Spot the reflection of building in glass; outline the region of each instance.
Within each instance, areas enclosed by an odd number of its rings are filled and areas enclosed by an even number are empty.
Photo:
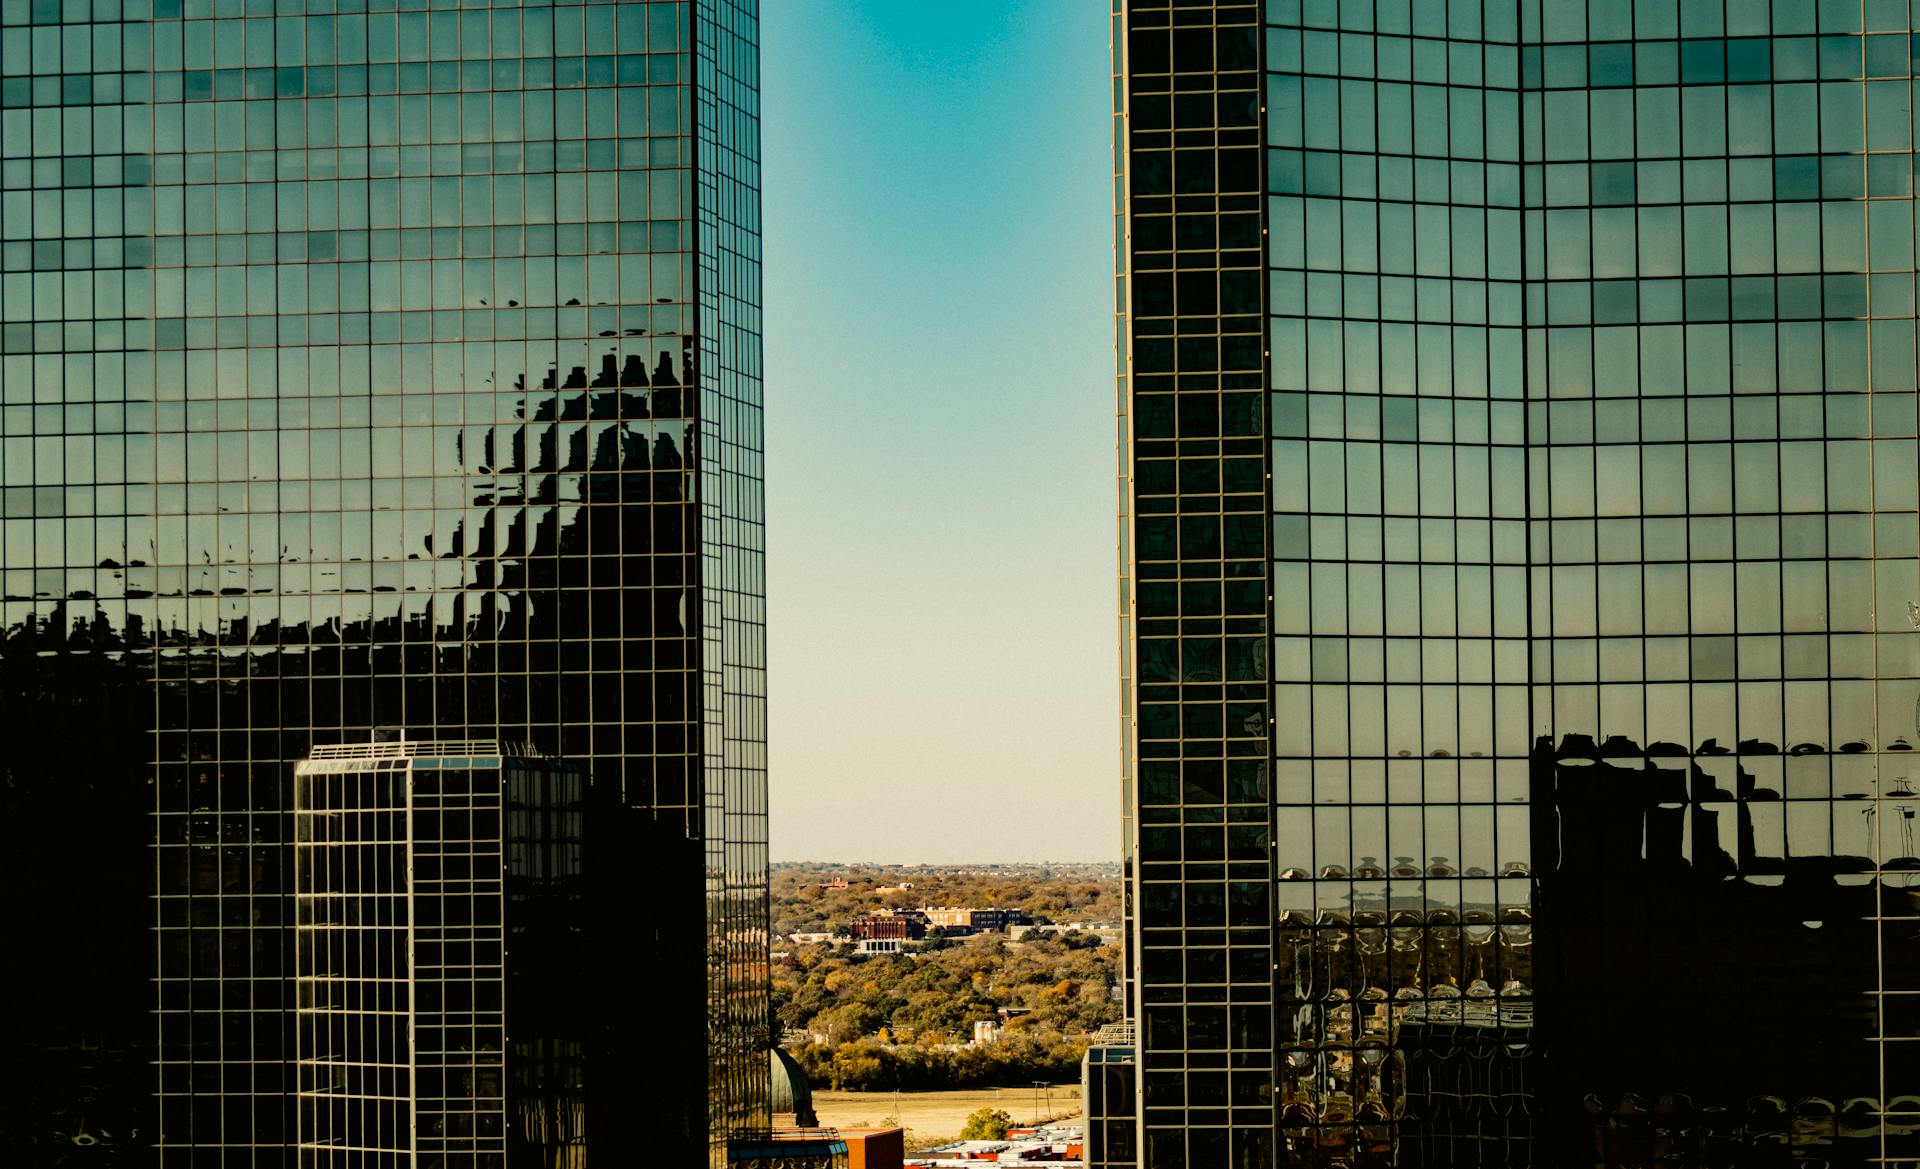
[[[1914,1122],[1879,1114],[1882,1086],[1913,1082],[1896,1061],[1882,1069],[1877,1048],[1879,991],[1920,987],[1912,944],[1876,948],[1876,888],[1886,916],[1915,913],[1909,878],[1912,850],[1898,842],[1886,865],[1850,848],[1870,846],[1874,818],[1899,818],[1912,799],[1844,800],[1831,804],[1831,845],[1818,854],[1782,851],[1779,828],[1797,805],[1783,798],[1782,782],[1797,772],[1847,770],[1862,752],[1781,754],[1773,743],[1745,742],[1737,755],[1713,747],[1688,754],[1669,742],[1640,746],[1618,736],[1601,743],[1572,735],[1537,745],[1533,802],[1562,831],[1541,849],[1540,906],[1556,929],[1542,930],[1540,964],[1543,999],[1581,1001],[1587,1009],[1547,1015],[1548,1073],[1559,1107],[1587,1112],[1559,1117],[1564,1124],[1593,1123],[1618,1160],[1648,1157],[1650,1148],[1699,1146],[1702,1156],[1780,1145],[1855,1165],[1914,1138]],[[1618,934],[1620,921],[1634,922],[1631,946]],[[1757,1026],[1785,1011],[1791,1026]],[[1889,1094],[1888,1112],[1906,1111],[1897,1094]]]
[[[1083,1058],[1081,1079],[1083,1116],[1085,1127],[1085,1158],[1087,1169],[1130,1169],[1137,1164],[1135,1086],[1136,1067],[1132,1027],[1126,1024],[1110,1024],[1097,1033]]]
[[[580,966],[588,903],[583,848],[585,785],[581,773],[495,742],[391,742],[316,748],[296,772],[294,799],[294,925],[299,1164],[305,1166],[359,1165],[373,1152],[470,1166],[517,1161],[560,1167],[577,1161],[585,1144],[587,1011],[570,972]]]
[[[1920,932],[1916,694],[1920,694],[1920,463],[1915,447],[1912,17],[1905,5],[1114,1],[1127,782],[1140,1156],[1145,1165],[1889,1164],[1920,1160]]]
[[[0,991],[48,1006],[0,1038],[0,1163],[64,1156],[276,1167],[293,1163],[294,1115],[293,766],[317,744],[365,741],[386,725],[416,738],[519,741],[581,770],[600,794],[588,820],[655,842],[628,862],[659,916],[698,927],[690,989],[710,1022],[682,1073],[704,1099],[684,1120],[717,1162],[729,1132],[765,1128],[766,1037],[756,18],[731,0],[403,11],[380,0],[357,12],[140,0],[0,12],[0,705],[8,721],[0,820],[99,827],[26,840],[3,858],[8,914],[42,940],[46,961],[3,964]]]

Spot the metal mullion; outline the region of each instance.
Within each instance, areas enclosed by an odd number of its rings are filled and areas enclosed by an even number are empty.
[[[402,891],[400,909],[405,915],[403,960],[406,994],[406,1048],[403,1054],[407,1087],[407,1131],[404,1144],[410,1161],[418,1161],[418,1026],[416,947],[417,939],[414,908],[416,840],[414,830],[415,789],[413,764],[409,761],[397,777],[403,809],[401,820],[404,826],[400,858],[402,871],[395,874],[396,884]]]

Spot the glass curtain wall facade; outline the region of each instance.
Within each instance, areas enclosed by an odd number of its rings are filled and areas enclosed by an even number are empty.
[[[1910,1164],[1920,1151],[1914,744],[1920,691],[1920,531],[1915,530],[1914,28],[1908,3],[1272,0],[1260,8],[1126,0],[1117,32],[1130,484],[1141,1156],[1146,1164]],[[1232,598],[1200,584],[1213,547],[1188,532],[1230,519],[1231,342],[1238,313],[1261,314],[1261,806],[1189,781],[1236,681]],[[1262,890],[1272,960],[1236,975],[1235,867],[1269,856]],[[1258,284],[1244,294],[1229,243],[1229,203],[1254,190]],[[1264,1082],[1239,1102],[1239,1061],[1263,1049],[1238,1005],[1263,981],[1271,1011]],[[1235,93],[1257,90],[1255,177],[1240,162]]]
[[[770,1122],[765,1052],[770,1042],[765,678],[764,481],[762,425],[758,0],[696,0],[694,198],[698,367],[702,372],[698,416],[699,482],[701,691],[704,846],[707,876],[709,1055],[716,1099],[727,1111],[712,1132],[758,1130]]]
[[[1129,4],[1124,12],[1127,149],[1119,164],[1126,190],[1130,453],[1135,809],[1133,928],[1142,1155],[1147,1164],[1265,1165],[1272,1163],[1274,1035],[1270,755],[1269,596],[1263,224],[1261,182],[1259,8],[1247,2],[1174,8]]]
[[[606,1017],[582,996],[576,979],[589,903],[583,841],[584,775],[509,744],[445,741],[323,745],[296,768],[294,804],[294,898],[298,1166],[361,1169],[428,1162],[451,1166],[579,1164],[586,1146],[588,1039]]]
[[[30,1165],[52,1148],[107,1164],[290,1165],[293,1146],[291,773],[313,744],[364,741],[387,725],[419,738],[519,740],[581,769],[615,798],[601,818],[656,842],[627,866],[665,922],[688,922],[693,936],[659,944],[706,955],[711,1030],[674,1062],[706,1069],[671,1122],[719,1164],[728,1130],[764,1127],[765,944],[755,6],[676,2],[496,5],[435,0],[8,0],[0,9],[0,668],[14,744],[5,761],[7,823],[99,824],[99,832],[43,834],[7,856],[8,892],[48,960],[7,965],[8,993],[50,1005],[8,1036],[7,1160]]]

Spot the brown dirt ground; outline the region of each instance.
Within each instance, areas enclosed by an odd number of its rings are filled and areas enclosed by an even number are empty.
[[[969,1115],[983,1106],[1007,1111],[1017,1124],[1045,1121],[1072,1122],[1078,1120],[1081,1110],[1078,1085],[1055,1085],[1038,1092],[1029,1087],[922,1092],[843,1092],[817,1090],[813,1093],[815,1108],[823,1126],[856,1127],[898,1124],[906,1128],[909,1146],[918,1147],[956,1138]]]

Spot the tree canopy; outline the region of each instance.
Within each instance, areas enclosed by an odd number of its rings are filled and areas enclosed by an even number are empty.
[[[969,1115],[960,1134],[961,1140],[1000,1140],[1005,1138],[1013,1122],[1009,1112],[984,1106]]]
[[[996,932],[910,944],[900,952],[862,956],[849,944],[776,945],[771,991],[775,1025],[816,1084],[847,1090],[936,1089],[1074,1079],[1090,1032],[1121,1017],[1114,991],[1119,976],[1120,948],[1089,932],[1031,933],[1016,941]],[[1039,918],[1038,904],[1060,912],[1085,907],[1070,920],[1100,920],[1103,912],[1118,914],[1118,889],[1074,877],[1052,878],[1022,872],[998,880],[973,872],[944,885],[939,876],[916,876],[907,901],[1020,908]],[[822,890],[820,873],[788,869],[777,875],[774,893],[775,922],[802,920],[801,904],[817,905],[829,895],[845,921],[877,907],[879,881],[870,874],[837,870],[849,888]],[[974,1044],[976,1023],[1001,1025]],[[823,928],[841,923],[829,915],[806,920]]]

